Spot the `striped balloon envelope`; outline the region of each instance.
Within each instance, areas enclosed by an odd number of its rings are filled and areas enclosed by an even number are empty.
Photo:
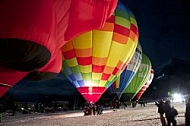
[[[154,77],[154,71],[155,70],[151,69],[151,72],[147,81],[141,89],[137,94],[136,96],[137,100],[139,100],[147,89],[150,85],[151,84]]]
[[[138,69],[140,66],[142,58],[142,49],[140,43],[138,43],[138,45],[134,54],[132,58],[129,63],[125,69],[113,84],[108,88],[108,92],[111,94],[117,94],[118,98],[119,99],[120,99],[123,92],[130,82],[136,73]]]
[[[134,97],[139,91],[145,83],[145,81],[146,83],[150,74],[151,68],[151,63],[148,57],[144,54],[142,54],[142,60],[139,68],[135,75],[127,87],[123,93],[123,94],[131,99],[135,98]]]
[[[68,42],[62,47],[63,61],[63,67],[62,71],[66,76],[83,96],[87,102],[91,102],[96,103],[97,101],[106,90],[112,84],[125,68],[131,59],[134,53],[138,43],[138,29],[136,20],[134,16],[130,10],[124,6],[119,2],[113,14],[110,18],[106,20],[106,22],[103,28],[90,31],[83,34],[75,38]]]

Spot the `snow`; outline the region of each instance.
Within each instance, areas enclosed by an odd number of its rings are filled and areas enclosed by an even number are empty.
[[[125,109],[121,108],[114,111],[110,109],[111,110],[105,110],[102,115],[96,115],[84,116],[82,110],[80,111],[56,113],[46,113],[40,114],[36,113],[30,114],[17,114],[14,116],[3,116],[3,120],[0,124],[0,126],[161,126],[161,123],[159,119],[159,115],[157,112],[157,105],[156,107],[154,103],[148,103],[145,107],[141,107],[139,104],[134,108],[128,107]],[[185,112],[185,104],[183,103],[172,103],[173,106],[177,109],[179,114],[176,118],[178,126],[184,126],[185,120],[184,114]]]

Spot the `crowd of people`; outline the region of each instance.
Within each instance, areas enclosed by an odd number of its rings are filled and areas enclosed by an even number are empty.
[[[172,123],[172,126],[176,126],[177,124],[176,117],[178,114],[178,113],[177,109],[173,106],[171,106],[171,104],[170,100],[168,100],[164,101],[163,99],[155,103],[155,106],[156,104],[158,108],[158,112],[160,116],[160,121],[161,119],[162,126],[171,126]],[[103,112],[103,107],[102,105],[90,104],[89,105],[85,107],[84,111],[83,111],[85,116],[88,115],[101,115]],[[190,126],[190,96],[186,101],[185,116],[184,114],[185,118],[185,124],[186,126]],[[119,105],[115,103],[113,103],[109,106],[113,108],[113,109],[115,108],[119,108]],[[139,102],[140,105],[145,107],[145,103],[141,103]]]
[[[103,106],[102,105],[90,104],[89,105],[85,107],[84,111],[83,111],[85,116],[88,115],[101,115],[103,112]]]
[[[163,126],[171,126],[171,123],[174,126],[178,125],[177,124],[176,119],[176,115],[177,117],[178,113],[177,109],[173,106],[171,106],[171,104],[170,100],[165,100],[167,101],[161,100],[155,103],[156,106],[157,104],[158,110],[159,115],[160,113],[160,118],[162,125]],[[190,99],[189,97],[186,101],[185,119],[185,124],[186,126],[190,126]],[[165,113],[165,118],[164,116]]]

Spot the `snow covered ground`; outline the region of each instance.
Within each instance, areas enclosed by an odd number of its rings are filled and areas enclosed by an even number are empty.
[[[126,109],[118,109],[117,111],[109,110],[105,110],[102,115],[91,116],[84,116],[82,111],[71,112],[57,113],[52,113],[36,114],[38,113],[30,114],[17,114],[14,116],[4,116],[2,121],[0,124],[0,126],[161,126],[160,120],[159,119],[159,115],[157,112],[157,105],[156,107],[154,103],[149,103],[145,106],[147,107],[142,107],[138,104],[136,108],[127,107]],[[183,103],[172,103],[173,106],[178,110],[179,114],[176,118],[177,122],[177,126],[184,126],[185,120],[184,114],[185,110],[185,104]]]

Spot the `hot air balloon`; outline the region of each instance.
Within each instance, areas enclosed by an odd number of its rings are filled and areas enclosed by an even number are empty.
[[[154,71],[155,70],[151,69],[151,72],[147,81],[144,85],[136,95],[137,100],[139,100],[147,89],[150,85],[153,79],[154,75]]]
[[[142,57],[142,49],[140,43],[138,43],[138,45],[134,54],[128,65],[127,65],[125,69],[113,84],[108,88],[108,92],[111,94],[117,94],[118,98],[119,99],[120,99],[123,92],[130,82],[136,73],[141,63]]]
[[[62,49],[63,59],[63,72],[66,76],[83,96],[87,102],[91,102],[96,103],[97,101],[110,85],[121,73],[125,68],[128,63],[131,59],[134,53],[138,43],[138,30],[136,21],[134,16],[130,10],[124,6],[119,2],[115,11],[113,15],[108,19],[107,19],[104,27],[100,29],[90,31],[83,34],[73,39],[65,44]]]
[[[90,30],[103,27],[106,19],[111,16],[117,4],[118,0],[109,0],[111,1],[104,0],[100,1],[94,0],[53,0],[55,1],[49,0],[44,1],[40,0],[20,0],[16,1],[12,0],[0,1],[0,16],[2,17],[0,21],[0,67],[4,68],[9,71],[0,71],[0,83],[5,83],[9,85],[13,85],[24,77],[24,79],[33,80],[44,80],[52,78],[59,73],[61,69],[62,57],[60,48],[69,40],[73,38],[78,35]],[[9,82],[10,77],[14,78],[13,81]],[[0,91],[4,90],[1,86]],[[15,72],[9,73],[10,70]]]
[[[126,96],[131,98],[129,99],[133,99],[134,97],[139,91],[145,83],[145,81],[146,83],[150,74],[151,68],[151,63],[148,57],[144,54],[142,54],[142,59],[141,64],[138,70],[133,78],[123,93]]]

